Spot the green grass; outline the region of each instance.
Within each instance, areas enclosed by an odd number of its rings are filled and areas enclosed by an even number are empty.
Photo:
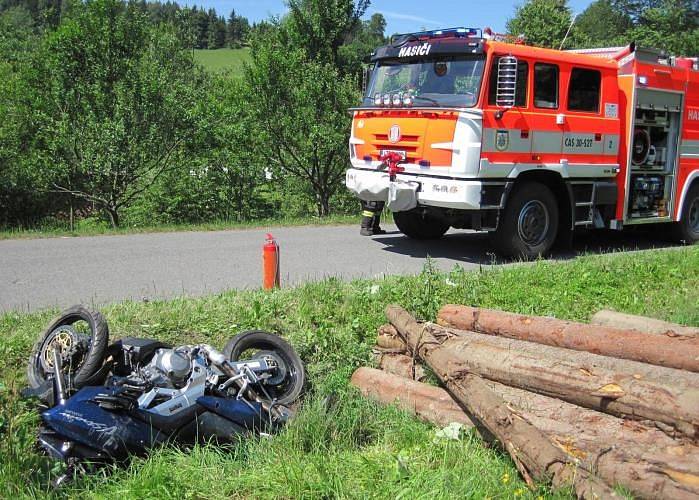
[[[105,469],[96,475],[79,477],[74,485],[57,495],[75,498],[220,498],[239,497],[270,498],[508,498],[567,497],[565,492],[552,495],[546,488],[528,492],[508,457],[496,449],[485,447],[475,435],[466,433],[459,442],[435,439],[435,429],[392,407],[382,408],[362,398],[347,383],[354,368],[369,363],[376,329],[384,321],[383,310],[388,303],[399,303],[422,318],[433,319],[438,307],[449,301],[585,321],[597,310],[605,307],[699,326],[699,247],[583,257],[566,263],[537,262],[531,265],[466,272],[459,267],[444,275],[427,269],[418,276],[344,282],[334,279],[276,291],[233,291],[209,297],[145,303],[125,302],[101,308],[110,323],[112,339],[127,335],[149,336],[171,342],[209,342],[220,347],[234,332],[259,327],[280,333],[292,342],[307,364],[311,389],[298,418],[279,434],[268,439],[250,439],[230,447],[202,446],[191,449],[163,448],[147,458],[133,459],[126,467]],[[24,382],[24,365],[34,340],[56,310],[27,314],[9,313],[0,319],[0,498],[49,495],[48,482],[59,468],[34,451],[33,444],[38,419],[30,404],[17,397]],[[327,414],[321,399],[335,390],[339,403]]]
[[[248,48],[235,49],[223,48],[224,49],[201,50],[194,50],[194,58],[196,62],[200,64],[209,71],[214,72],[223,70],[228,71],[234,74],[238,74],[242,72],[243,64],[248,61],[250,57]]]
[[[359,224],[359,215],[335,215],[321,218],[317,217],[308,217],[265,219],[244,222],[216,221],[206,223],[186,224],[167,224],[152,226],[136,226],[125,224],[115,229],[104,222],[91,220],[78,221],[72,232],[67,225],[55,226],[56,225],[24,229],[0,229],[0,240],[54,237],[68,237],[165,232],[190,231],[213,231],[298,226],[313,225],[328,225]]]

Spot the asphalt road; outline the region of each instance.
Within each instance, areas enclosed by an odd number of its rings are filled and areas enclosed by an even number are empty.
[[[138,300],[202,295],[230,289],[258,288],[262,283],[261,251],[266,229],[208,232],[190,232],[13,240],[0,241],[0,311],[30,311],[54,306],[62,308],[81,302],[96,305],[126,299]],[[271,230],[281,245],[282,287],[330,277],[350,278],[417,273],[422,269],[429,254],[440,269],[448,270],[459,264],[466,269],[497,264],[485,234],[453,230],[442,240],[435,242],[419,242],[408,239],[388,225],[388,234],[371,238],[360,237],[358,225],[279,228]],[[574,249],[552,256],[557,259],[567,259],[586,251],[600,252],[664,246],[663,242],[647,236],[596,233],[578,238]]]

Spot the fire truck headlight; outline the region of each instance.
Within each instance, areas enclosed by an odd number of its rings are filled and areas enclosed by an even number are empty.
[[[400,107],[402,103],[402,95],[400,94],[393,94],[392,99],[392,105],[395,107]]]
[[[382,102],[382,98],[381,94],[377,93],[374,97],[374,105],[377,106],[381,106]]]
[[[390,106],[391,102],[391,98],[390,94],[384,94],[383,97],[383,106],[387,106],[386,107]]]
[[[405,94],[403,97],[403,105],[406,107],[411,107],[413,103],[413,99],[411,95],[409,94]]]

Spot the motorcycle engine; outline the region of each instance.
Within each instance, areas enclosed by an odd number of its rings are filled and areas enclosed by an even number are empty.
[[[173,349],[158,349],[149,364],[144,367],[141,372],[143,378],[152,384],[158,387],[179,388],[183,387],[186,383],[190,375],[192,368],[192,361],[187,352],[183,352]]]

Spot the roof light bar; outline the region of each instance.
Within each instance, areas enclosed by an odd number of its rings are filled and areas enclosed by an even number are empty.
[[[482,30],[479,28],[453,27],[453,28],[442,29],[392,35],[391,39],[391,43],[396,40],[403,37],[413,37],[419,39],[444,38],[448,37],[465,38],[472,38],[470,37],[482,38]]]

